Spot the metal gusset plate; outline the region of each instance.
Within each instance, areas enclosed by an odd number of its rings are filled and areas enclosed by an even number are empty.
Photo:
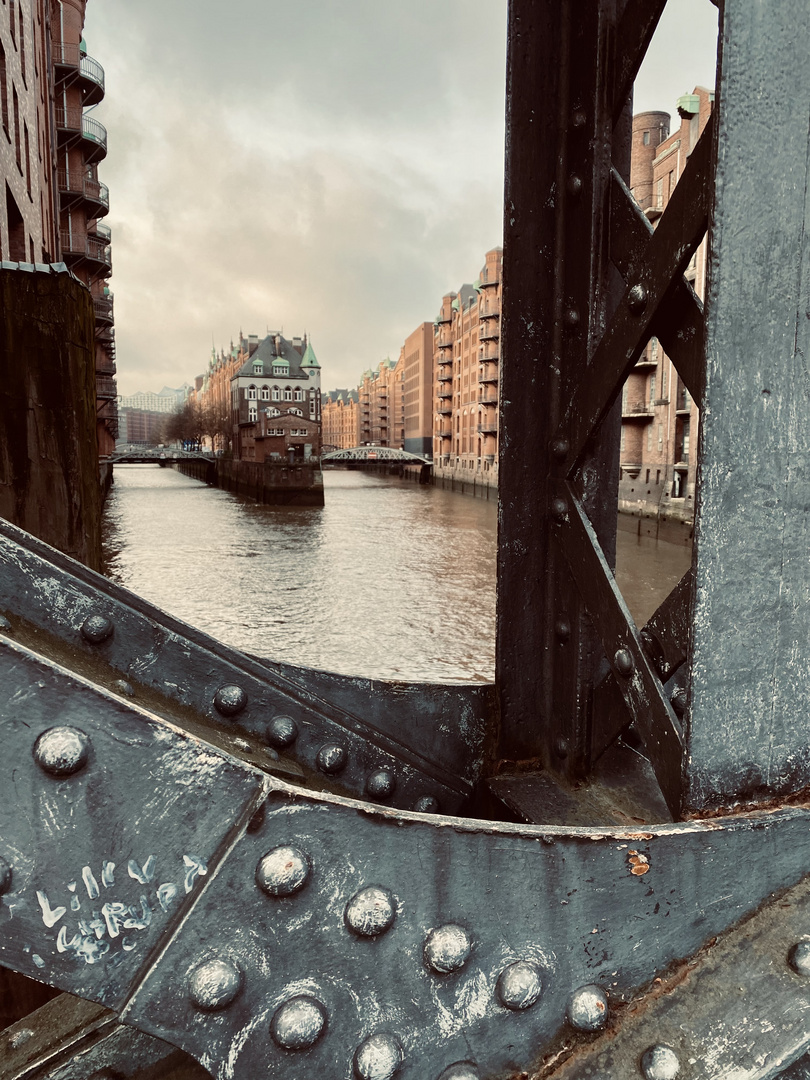
[[[0,764],[4,797],[0,804],[0,957],[4,966],[114,1009],[119,1008],[174,926],[184,917],[205,879],[263,796],[265,776],[10,641],[0,638],[0,724],[3,752]]]
[[[562,1067],[543,1073],[550,1080],[576,1080],[590,1076],[642,1076],[650,1080],[700,1080],[723,1077],[738,1080],[766,1080],[783,1072],[810,1048],[810,882],[806,878],[801,884],[765,904],[762,909],[659,980],[622,1012],[621,1022],[614,1024],[591,1044],[577,1049]],[[796,1077],[806,1076],[806,1062],[796,1070]]]
[[[803,809],[759,818],[665,826],[647,831],[532,828],[413,816],[340,799],[292,791],[277,784],[260,829],[244,836],[205,888],[192,913],[125,1010],[126,1021],[184,1048],[219,1078],[275,1076],[436,1080],[451,1066],[468,1062],[466,1076],[486,1078],[529,1069],[556,1038],[576,1035],[570,1022],[599,1027],[612,1009],[676,959],[690,954],[773,892],[799,879],[810,854],[810,817]],[[200,1002],[198,986],[211,986],[210,996]]]
[[[0,609],[20,632],[43,632],[56,640],[61,661],[111,685],[120,677],[133,685],[137,698],[152,708],[154,695],[179,706],[178,723],[215,725],[232,733],[249,734],[267,749],[266,768],[285,771],[278,754],[311,782],[399,806],[453,812],[470,793],[482,762],[486,724],[494,699],[491,686],[440,686],[378,683],[260,662],[229,648],[158,609],[9,524],[0,521]],[[49,647],[35,636],[35,648],[47,651]]]

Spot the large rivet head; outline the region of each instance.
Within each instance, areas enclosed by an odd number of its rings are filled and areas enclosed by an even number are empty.
[[[326,1029],[328,1017],[324,1005],[315,998],[307,995],[300,995],[289,999],[278,1008],[272,1018],[270,1028],[271,1036],[278,1046],[284,1049],[296,1051],[308,1049],[314,1045]]]
[[[466,930],[457,924],[448,924],[431,930],[425,942],[424,951],[425,962],[434,972],[443,974],[460,970],[468,960],[471,950],[471,939]]]
[[[308,879],[311,869],[310,857],[300,848],[292,845],[277,846],[265,854],[258,862],[255,874],[256,883],[267,895],[275,897],[284,897],[292,895],[302,889]]]
[[[579,313],[576,308],[570,307],[564,312],[564,321],[567,327],[573,330],[579,325],[580,319]]]
[[[800,941],[792,946],[788,955],[788,961],[792,969],[798,974],[804,976],[810,976],[810,941]]]
[[[348,756],[344,747],[335,743],[328,743],[321,747],[317,754],[316,761],[318,768],[326,774],[333,775],[341,772],[347,764]]]
[[[639,315],[643,312],[647,305],[648,295],[646,287],[642,284],[635,284],[630,289],[627,295],[627,301],[628,307],[632,314]]]
[[[347,904],[344,914],[345,923],[350,930],[362,937],[376,937],[390,929],[396,919],[396,907],[394,898],[391,892],[379,886],[368,886],[357,892]]]
[[[680,1071],[680,1065],[677,1055],[668,1045],[658,1044],[647,1049],[641,1057],[641,1068],[646,1080],[675,1080]]]
[[[236,716],[244,710],[248,702],[247,694],[240,686],[233,684],[221,686],[216,692],[213,701],[216,710],[223,716],[229,718]]]
[[[635,669],[635,664],[631,653],[626,648],[621,648],[615,653],[614,660],[614,664],[616,669],[619,674],[625,677],[632,675]]]
[[[608,1008],[607,997],[604,990],[596,984],[588,984],[577,989],[571,996],[568,1003],[567,1012],[568,1019],[572,1026],[581,1031],[593,1031],[598,1030],[605,1026],[608,1016]]]
[[[108,639],[113,634],[113,624],[111,620],[105,616],[97,614],[86,617],[81,627],[81,633],[85,640],[92,644],[99,644]]]
[[[12,879],[12,870],[10,865],[5,858],[0,857],[0,895],[4,894],[10,890]]]
[[[567,520],[568,508],[565,498],[557,497],[551,501],[551,509],[552,517],[559,523],[563,523]]]
[[[230,1005],[236,998],[241,990],[243,978],[240,968],[229,959],[215,958],[204,962],[194,969],[188,977],[188,994],[195,1007],[203,1011],[219,1011]]]
[[[267,740],[270,745],[278,750],[286,749],[294,743],[298,736],[298,726],[291,717],[281,715],[274,718],[270,723],[267,730]]]
[[[438,1080],[480,1080],[480,1074],[475,1063],[468,1061],[464,1061],[455,1063],[443,1071],[438,1078]]]
[[[542,994],[543,986],[541,969],[534,963],[526,961],[519,961],[510,965],[501,972],[496,985],[496,994],[502,1005],[513,1010],[524,1010],[535,1004]]]
[[[421,813],[435,814],[439,812],[439,802],[434,796],[426,795],[418,798],[414,804],[414,811]]]
[[[403,1062],[403,1052],[399,1041],[391,1035],[384,1033],[378,1033],[367,1038],[356,1050],[353,1063],[354,1071],[357,1080],[391,1080],[400,1069]]]
[[[557,437],[551,441],[551,452],[554,458],[563,462],[569,453],[570,447],[569,441],[563,437]]]
[[[577,198],[581,193],[583,189],[583,183],[581,178],[577,174],[572,174],[568,176],[567,185],[567,189],[570,195]]]
[[[33,751],[35,762],[48,774],[57,777],[69,776],[81,770],[87,762],[90,748],[90,741],[87,735],[79,729],[67,726],[59,726],[51,728],[40,734],[35,743]]]
[[[365,787],[366,793],[370,798],[380,801],[387,799],[393,794],[396,786],[396,777],[392,771],[385,769],[378,769],[371,773],[367,778]]]

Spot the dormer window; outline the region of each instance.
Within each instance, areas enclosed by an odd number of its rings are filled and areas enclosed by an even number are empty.
[[[263,372],[263,365],[261,361],[255,361],[253,365],[253,370],[254,374],[259,374],[260,376]]]

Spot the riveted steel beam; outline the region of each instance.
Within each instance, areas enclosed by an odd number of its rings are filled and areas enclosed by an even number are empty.
[[[233,650],[172,617],[9,524],[0,521],[0,608],[20,637],[74,665],[117,693],[134,693],[143,704],[175,709],[176,721],[190,727],[217,728],[230,746],[238,736],[248,741],[261,767],[319,785],[374,798],[391,805],[424,807],[456,811],[471,792],[484,756],[486,725],[491,722],[493,694],[490,686],[433,686],[422,684],[393,684],[343,677],[257,660]]]

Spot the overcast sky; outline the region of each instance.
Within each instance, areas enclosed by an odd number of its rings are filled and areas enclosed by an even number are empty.
[[[99,173],[110,188],[119,393],[189,382],[207,366],[212,343],[224,347],[238,334],[280,329],[289,336],[308,331],[322,366],[324,388],[356,385],[363,371],[387,355],[396,358],[405,335],[438,311],[442,295],[477,277],[486,250],[501,243],[506,0],[413,0],[406,5],[385,0],[143,0],[89,0],[85,34],[89,52],[106,68],[107,97],[95,114],[109,129],[109,154]],[[635,109],[663,108],[673,113],[676,98],[698,83],[713,86],[718,12],[708,0],[671,0],[636,88]]]

